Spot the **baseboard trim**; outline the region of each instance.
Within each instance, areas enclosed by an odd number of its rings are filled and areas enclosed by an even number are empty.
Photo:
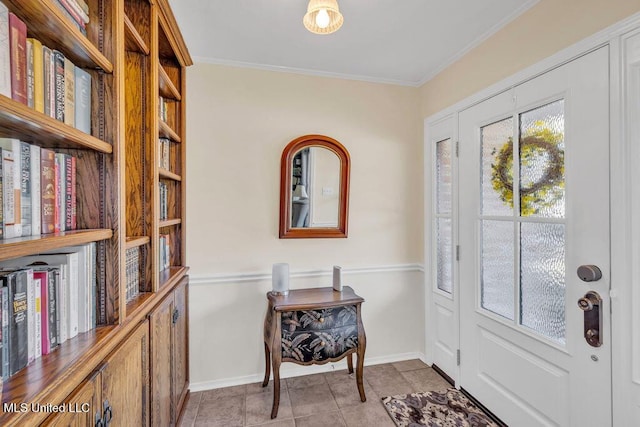
[[[281,379],[313,374],[330,372],[347,368],[346,358],[338,362],[321,365],[302,366],[290,363],[282,363],[280,371],[280,377]],[[263,381],[264,376],[263,372],[258,374],[210,381],[190,383],[190,392],[196,392],[226,387],[250,384]],[[364,366],[369,366],[415,359],[425,360],[425,354],[418,352],[405,353],[369,358],[365,358]]]
[[[265,273],[260,272],[258,273],[238,273],[214,275],[196,275],[190,274],[189,285],[203,285],[244,282],[271,281],[271,272]],[[399,264],[393,265],[372,266],[356,268],[343,268],[342,273],[346,275],[400,272],[424,272],[424,268],[422,264]],[[290,278],[298,278],[331,277],[333,271],[328,269],[326,270],[311,270],[295,271],[290,273]]]

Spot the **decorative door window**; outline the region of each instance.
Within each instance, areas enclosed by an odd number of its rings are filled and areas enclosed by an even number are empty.
[[[435,184],[435,221],[434,228],[435,232],[436,258],[436,285],[438,289],[447,293],[452,294],[453,286],[452,263],[453,265],[452,244],[452,143],[450,138],[436,143],[435,169],[436,173]]]

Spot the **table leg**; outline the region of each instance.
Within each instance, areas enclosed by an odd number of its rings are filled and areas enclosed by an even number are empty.
[[[277,416],[279,406],[280,394],[280,383],[279,368],[280,363],[274,356],[273,361],[273,382],[274,386],[273,395],[273,403],[271,415],[271,419],[276,418]]]
[[[270,353],[269,348],[266,342],[264,343],[265,355],[265,359],[266,363],[265,370],[265,376],[262,384],[262,388],[267,386],[269,381],[271,364],[270,357]]]
[[[358,351],[357,358],[356,375],[357,385],[360,396],[362,402],[366,402],[366,399],[363,382],[363,378],[364,356],[364,348],[362,348],[362,351]]]
[[[354,371],[353,366],[353,353],[350,353],[347,358],[348,372],[349,374],[353,374]]]

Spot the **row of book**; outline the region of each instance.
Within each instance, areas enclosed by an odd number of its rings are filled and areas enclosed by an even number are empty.
[[[1,350],[1,372],[4,380],[43,355],[49,354],[58,346],[82,333],[88,332],[96,327],[96,243],[68,247],[53,253],[48,253],[23,257],[0,262],[0,307],[2,323],[0,344]]]
[[[161,221],[169,219],[168,218],[168,185],[163,182],[159,182],[159,199],[160,203],[159,210],[159,218]]]
[[[171,170],[170,163],[171,140],[167,138],[161,137],[158,139],[159,145],[159,168],[167,170]]]
[[[171,256],[170,241],[170,234],[159,234],[159,270],[162,271],[170,267],[170,263]]]
[[[86,37],[86,26],[89,22],[89,8],[87,4],[84,0],[56,0],[56,4],[58,8],[68,20],[70,20]]]
[[[76,177],[76,157],[66,153],[60,153],[15,139],[0,138],[0,207],[0,238],[4,239],[73,230],[77,228]]]
[[[135,247],[133,248],[128,248],[125,253],[126,273],[126,302],[128,303],[139,295],[140,275],[140,247]]]
[[[0,93],[38,111],[87,133],[91,134],[91,75],[81,68],[76,66],[61,52],[43,45],[40,41],[34,38],[27,38],[27,28],[24,22],[8,10],[4,4],[0,3]]]

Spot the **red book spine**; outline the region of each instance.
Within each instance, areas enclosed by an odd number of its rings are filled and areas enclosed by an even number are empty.
[[[65,154],[64,157],[65,166],[64,171],[65,175],[63,178],[65,181],[65,192],[64,196],[65,210],[65,230],[70,230],[74,229],[73,226],[73,205],[72,207],[73,193],[72,189],[73,181],[72,177],[73,173],[72,168],[73,167],[72,156],[68,154]]]
[[[58,157],[54,156],[54,174],[55,178],[54,187],[55,191],[54,204],[54,232],[56,233],[60,232],[60,217],[61,197],[65,197],[61,193],[61,183],[63,178],[61,176],[61,170],[63,166],[58,160]]]
[[[83,28],[85,28],[85,24],[84,20],[71,5],[67,0],[57,0],[60,5],[64,8],[74,21],[77,24]]]
[[[52,233],[55,231],[55,212],[56,208],[55,201],[56,190],[55,177],[55,153],[51,150],[43,148],[41,150],[41,209],[42,213],[41,218],[41,226],[43,234]]]
[[[34,279],[41,279],[41,295],[40,299],[41,303],[41,332],[42,354],[45,355],[50,353],[51,349],[51,345],[49,337],[49,289],[47,281],[47,272],[41,271],[34,271]]]
[[[25,23],[12,13],[9,13],[9,30],[10,52],[11,82],[12,99],[26,105],[28,104],[27,91],[27,65],[26,42],[27,29]]]

